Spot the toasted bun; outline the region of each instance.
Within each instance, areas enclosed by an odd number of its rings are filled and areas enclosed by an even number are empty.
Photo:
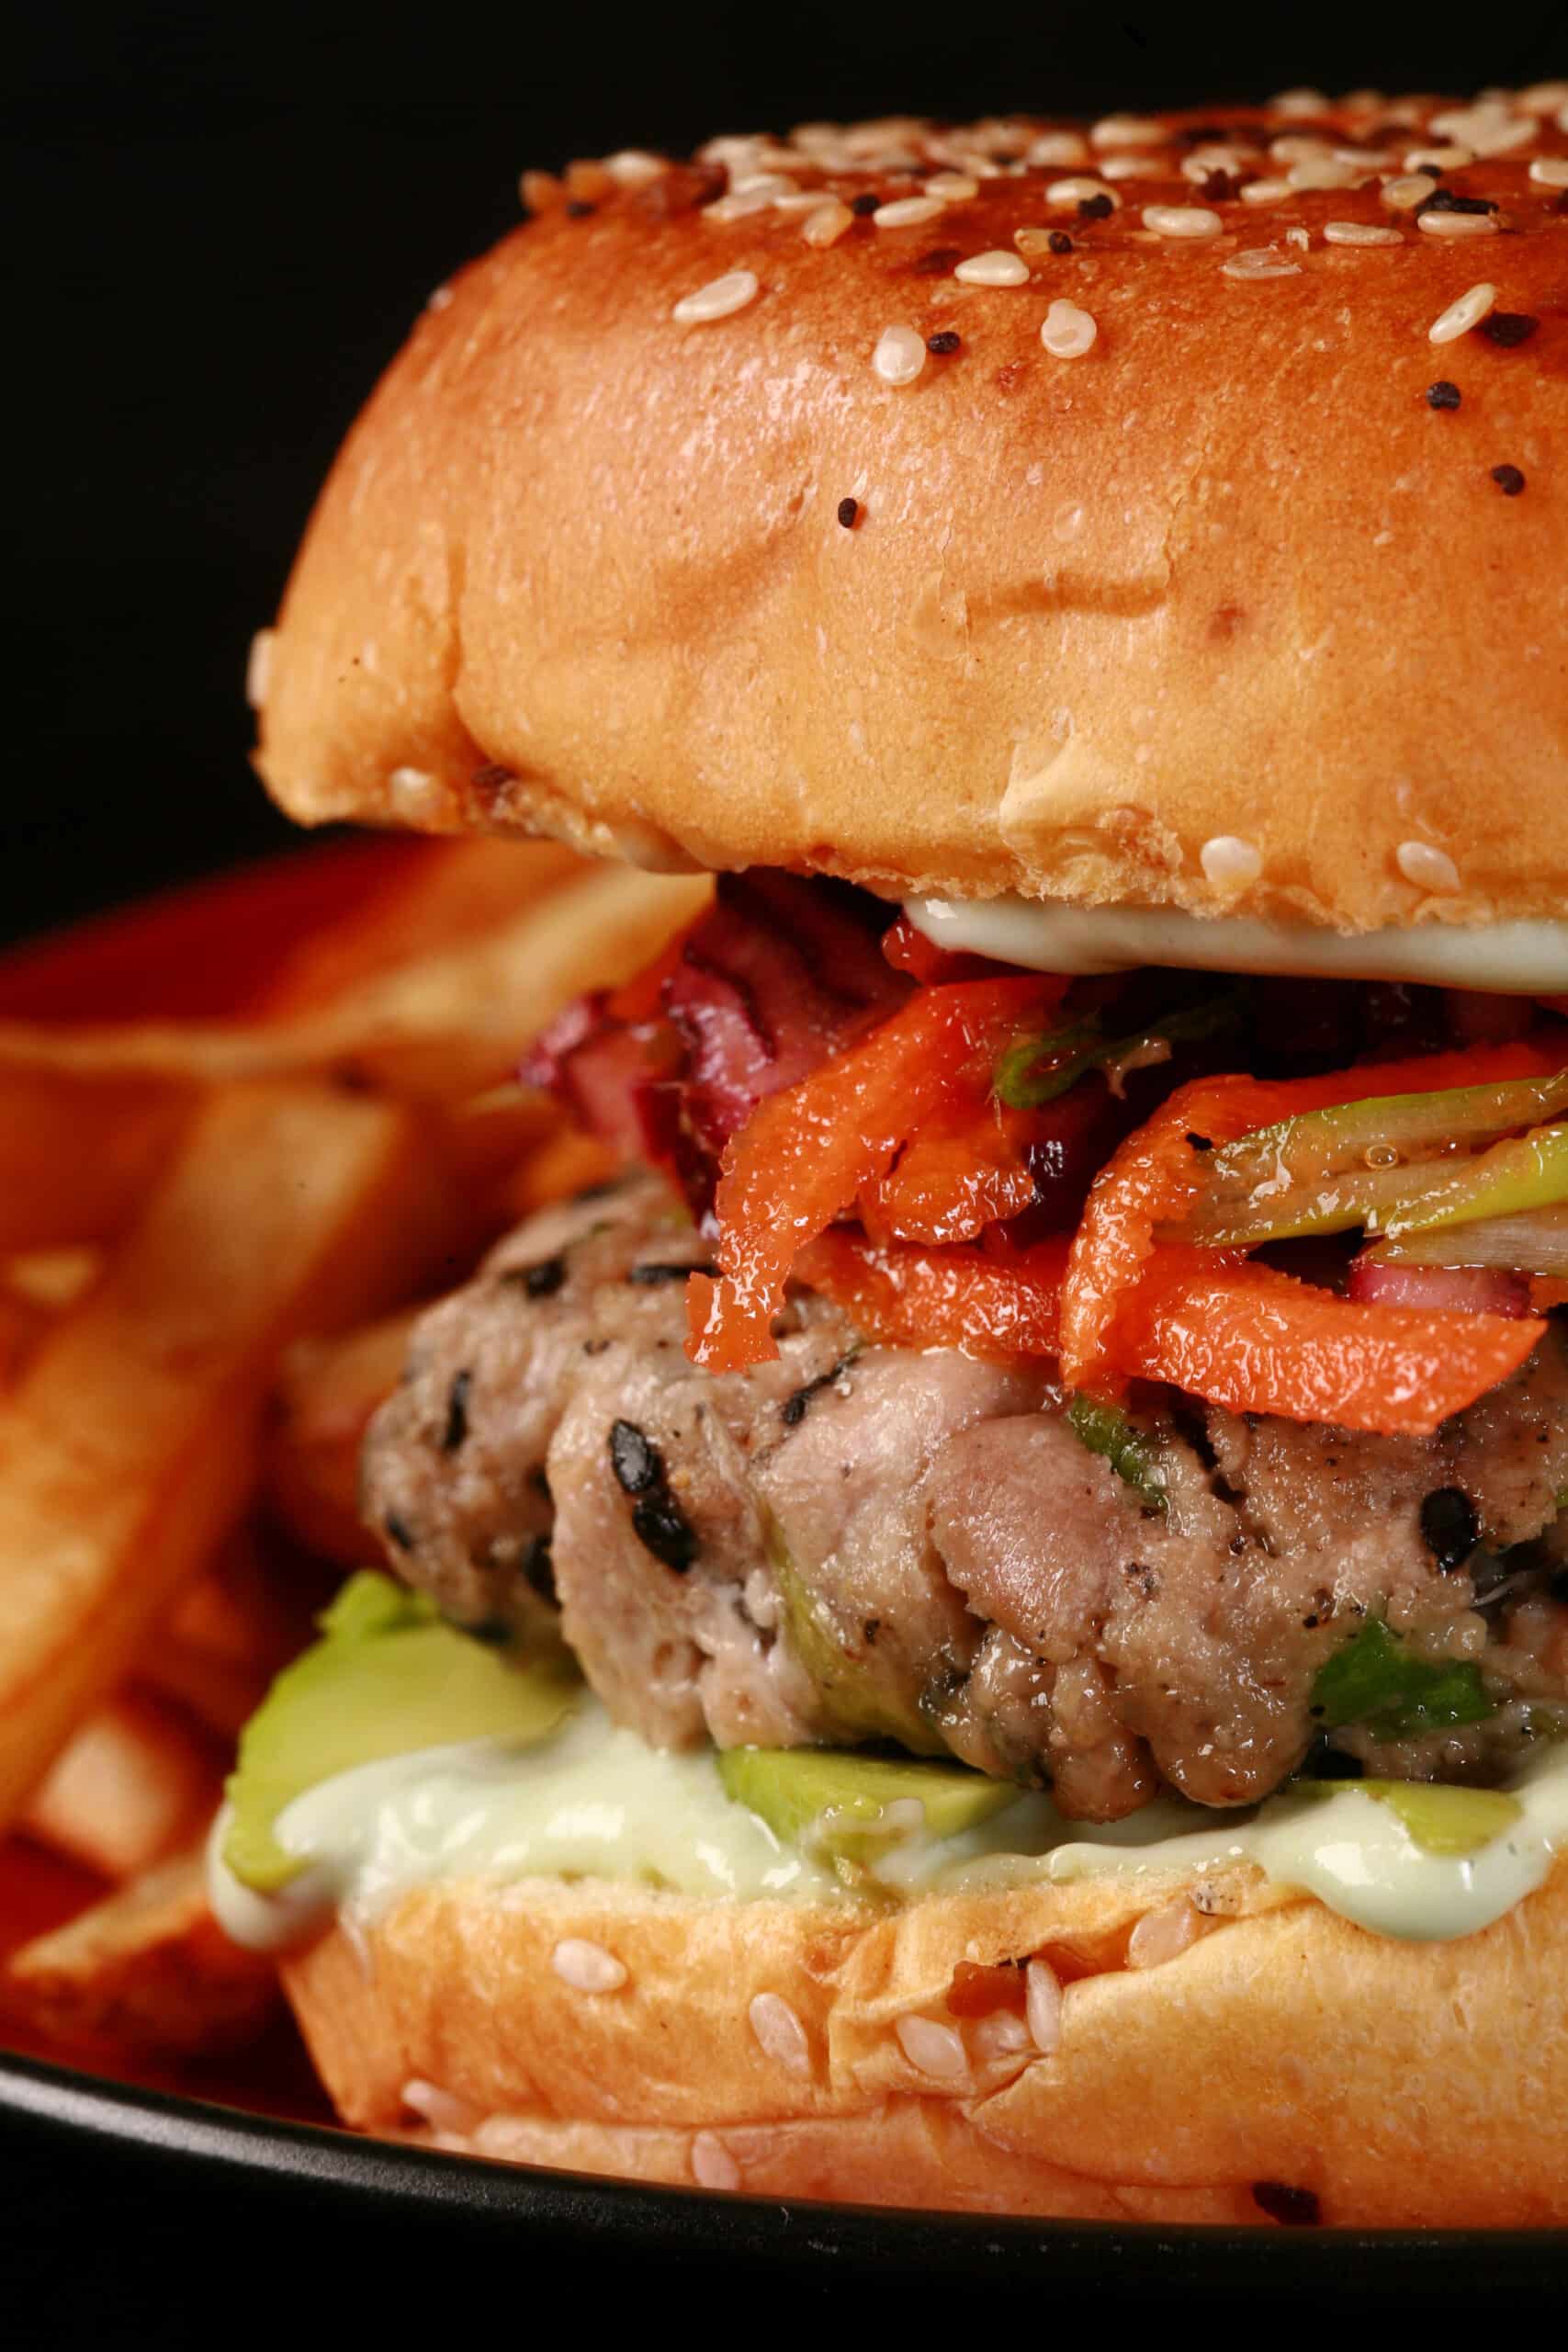
[[[439,2143],[546,2165],[777,2195],[1067,2216],[1221,2222],[1311,2216],[1347,2225],[1515,2224],[1568,2221],[1568,1870],[1484,1933],[1448,1945],[1396,1943],[1369,1935],[1245,1870],[1196,1885],[1179,1874],[924,1899],[896,1914],[846,1905],[705,1905],[604,1883],[443,1884],[407,1896],[360,1941],[337,1929],[286,1968],[286,1984],[326,2083],[346,2120],[375,2132],[434,2131]],[[948,2006],[960,1962],[987,1966],[1043,1953],[1066,1981],[1057,2048],[1040,2055],[1011,2011],[963,2020]],[[626,1976],[615,1991],[579,1991],[559,1973],[558,1947],[575,1938],[615,1957]],[[914,2018],[963,2037],[962,2075],[920,2072],[898,2027]]]
[[[908,122],[716,145],[693,168],[619,156],[542,191],[542,213],[441,290],[351,435],[319,504],[270,649],[258,764],[296,816],[549,832],[649,865],[821,868],[897,895],[1001,893],[1279,917],[1344,928],[1560,913],[1568,891],[1568,201],[1530,163],[1568,154],[1555,89],[1456,113],[1436,100],[1315,102],[1091,130],[1080,144],[1019,121],[942,134]],[[820,247],[795,198],[909,199],[939,168],[979,177],[930,219],[893,227],[861,217]],[[1450,154],[1442,189],[1497,206],[1484,216],[1396,209],[1384,184],[1427,148]],[[1428,339],[1438,314],[1479,280],[1495,285],[1495,311],[1537,322],[1528,340]],[[882,380],[872,355],[889,327],[961,338],[901,387]],[[1049,200],[1052,184],[1134,160],[1109,219]],[[710,323],[681,323],[675,305],[731,271],[754,275],[755,296]],[[1091,315],[1099,335],[1086,357],[1051,356],[1040,328],[1058,298]],[[1026,285],[960,283],[959,259],[1017,250],[1024,235]],[[1208,189],[1181,172],[1213,124],[1241,147]],[[1353,182],[1254,205],[1236,187],[1303,174]],[[1200,239],[1156,232],[1166,206],[1207,207],[1221,233]],[[1203,845],[1234,835],[1261,854],[1255,881],[1212,857]],[[1238,254],[1269,247],[1275,276],[1228,275]],[[1436,379],[1460,388],[1457,413],[1427,404]],[[1335,242],[1346,221],[1393,242]]]

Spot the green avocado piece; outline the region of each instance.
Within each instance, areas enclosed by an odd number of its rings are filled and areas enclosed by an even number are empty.
[[[306,1867],[277,1841],[274,1825],[292,1799],[341,1772],[396,1755],[489,1736],[535,1744],[553,1731],[576,1702],[581,1687],[563,1656],[521,1666],[444,1622],[431,1601],[375,1571],[352,1576],[319,1621],[322,1637],[281,1672],[240,1736],[237,1765],[226,1786],[231,1813],[222,1858],[236,1878],[259,1893],[275,1893]]]
[[[846,1740],[887,1739],[919,1753],[931,1753],[942,1745],[916,1712],[900,1705],[896,1695],[886,1691],[872,1666],[852,1655],[839,1632],[830,1607],[812,1592],[775,1538],[769,1548],[781,1603],[786,1639],[822,1702],[829,1730]]]
[[[725,1793],[760,1816],[783,1842],[817,1851],[835,1863],[861,1864],[900,1834],[886,1822],[886,1807],[911,1798],[923,1807],[925,1833],[935,1839],[950,1838],[976,1827],[1016,1800],[1018,1788],[953,1764],[866,1756],[853,1751],[803,1747],[789,1749],[739,1748],[721,1752],[716,1762]]]
[[[1450,1784],[1367,1780],[1348,1784],[1388,1805],[1396,1814],[1416,1843],[1436,1857],[1463,1859],[1480,1850],[1520,1818],[1522,1809],[1517,1800],[1506,1792]]]

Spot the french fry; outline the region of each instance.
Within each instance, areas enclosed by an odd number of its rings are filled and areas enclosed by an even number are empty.
[[[358,1507],[358,1465],[361,1442],[370,1417],[400,1380],[416,1310],[407,1309],[337,1339],[299,1340],[283,1359],[265,1455],[264,1487],[268,1501],[283,1525],[310,1550],[346,1567],[359,1566],[379,1555],[379,1544],[361,1524]]]
[[[216,1085],[326,1072],[425,1100],[454,1102],[482,1091],[508,1074],[534,1037],[564,1005],[589,988],[613,987],[640,967],[708,901],[707,877],[660,877],[617,865],[589,873],[493,930],[372,978],[326,1007],[271,1023],[144,1022],[99,1025],[0,1022],[0,1074]]]
[[[502,1191],[505,1222],[520,1221],[544,1206],[612,1178],[619,1164],[616,1154],[607,1146],[579,1130],[562,1125],[519,1163]]]
[[[138,1685],[175,1702],[219,1739],[231,1741],[259,1704],[276,1673],[312,1638],[313,1618],[330,1587],[299,1572],[286,1573],[248,1522],[229,1540],[214,1567],[184,1590],[139,1650],[133,1675]]]
[[[0,1076],[0,1257],[106,1238],[121,1231],[168,1153],[189,1110],[189,1087],[136,1078],[71,1077],[51,1069],[46,1058],[33,1067],[12,1066]]]
[[[464,837],[422,842],[404,872],[345,913],[317,926],[280,957],[265,999],[270,1016],[297,1016],[337,999],[375,974],[427,956],[500,926],[588,870],[582,855],[554,841],[521,842]]]
[[[185,2054],[243,2043],[254,2036],[276,2003],[276,1972],[264,1957],[231,1945],[216,1924],[206,1897],[202,1839],[198,1840],[13,1953],[0,1987],[0,2008],[55,2041],[82,2049],[151,2050]]]
[[[220,1791],[220,1759],[213,1745],[151,1697],[125,1691],[105,1702],[79,1726],[29,1800],[21,1825],[30,1837],[116,1883],[145,1870],[188,1837],[215,1808]]]
[[[104,1277],[80,1306],[60,1317],[0,1406],[0,1826],[10,1824],[79,1723],[120,1682],[152,1626],[241,1517],[256,1478],[262,1402],[278,1351],[302,1329],[330,1330],[375,1312],[427,1279],[439,1227],[420,1120],[399,1107],[307,1086],[273,1085],[221,1092],[206,1105]]]

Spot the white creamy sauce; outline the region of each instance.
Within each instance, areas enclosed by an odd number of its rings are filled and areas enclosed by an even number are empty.
[[[1255,974],[1404,981],[1488,992],[1547,995],[1568,993],[1568,922],[1540,920],[1468,926],[1432,922],[1348,936],[1325,929],[1239,917],[1201,917],[1177,910],[1109,907],[1088,909],[1004,896],[975,903],[933,897],[907,901],[904,911],[916,929],[941,949],[981,955],[1032,969],[1062,974],[1102,974],[1150,966]]]
[[[276,1822],[277,1839],[304,1867],[280,1893],[262,1897],[237,1882],[221,1858],[226,1815],[214,1826],[209,1871],[213,1907],[228,1934],[251,1948],[278,1949],[305,1940],[338,1916],[354,1933],[409,1889],[454,1877],[632,1879],[704,1899],[824,1901],[848,1898],[829,1867],[781,1843],[759,1817],[725,1795],[711,1750],[676,1755],[654,1751],[585,1700],[560,1731],[536,1747],[490,1738],[375,1762],[336,1776],[290,1803]],[[1111,1872],[1208,1871],[1242,1860],[1376,1932],[1418,1941],[1461,1937],[1488,1926],[1546,1879],[1555,1851],[1568,1845],[1568,1756],[1554,1750],[1515,1789],[1518,1815],[1487,1843],[1459,1858],[1428,1852],[1390,1807],[1348,1784],[1319,1797],[1284,1795],[1237,1819],[1165,1801],[1122,1823],[1090,1827],[1065,1821],[1045,1795],[1023,1795],[978,1828],[942,1841],[916,1833],[890,1846],[874,1865],[881,1890],[901,1895]]]

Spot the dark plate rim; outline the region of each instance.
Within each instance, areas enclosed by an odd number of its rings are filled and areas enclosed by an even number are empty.
[[[50,2062],[0,2052],[0,2119],[53,2140],[94,2141],[173,2169],[198,2166],[210,2184],[226,2172],[247,2195],[265,2182],[391,2219],[400,2213],[480,2231],[537,2229],[556,2252],[607,2247],[669,2261],[719,2256],[753,2268],[798,2264],[806,2256],[830,2263],[840,2275],[956,2280],[985,2274],[988,2283],[1115,2286],[1118,2275],[1139,2290],[1221,2284],[1226,2301],[1262,2293],[1404,2294],[1416,2278],[1424,2293],[1486,2297],[1561,2282],[1568,2257],[1568,2228],[1439,2232],[1289,2229],[1042,2220],[730,2196],[587,2176],[440,2152],[125,2084]]]

